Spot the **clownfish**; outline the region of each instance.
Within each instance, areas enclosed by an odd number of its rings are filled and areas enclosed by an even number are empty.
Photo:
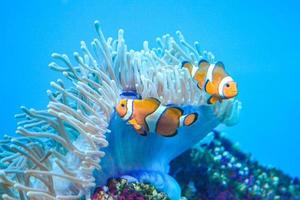
[[[207,60],[201,60],[198,64],[198,68],[189,62],[186,61],[182,62],[182,67],[186,68],[189,72],[193,79],[197,81],[197,85],[199,89],[203,90],[209,94],[210,96],[206,103],[210,104],[214,104],[218,101],[220,102],[225,99],[229,99],[234,97],[238,95],[237,83],[228,74],[225,70],[224,64],[222,62],[218,62],[214,64],[210,64]]]
[[[166,106],[162,105],[160,101],[154,98],[148,98],[144,99],[122,99],[116,107],[116,111],[121,118],[125,121],[132,125],[135,130],[140,134],[145,136],[150,132],[156,132],[161,135],[168,137],[175,136],[177,133],[177,128],[184,126],[190,126],[196,121],[198,117],[198,113],[192,113],[187,115],[183,115],[183,110],[177,107],[173,106]]]

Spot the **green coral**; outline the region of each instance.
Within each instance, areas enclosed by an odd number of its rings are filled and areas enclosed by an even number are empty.
[[[158,191],[151,185],[144,183],[130,183],[125,179],[110,179],[108,182],[107,186],[99,188],[95,191],[93,198],[93,200],[112,200],[110,199],[127,200],[168,200],[169,198],[163,193]]]
[[[189,199],[263,199],[300,199],[300,184],[298,178],[293,178],[285,174],[280,170],[273,168],[263,166],[251,158],[250,154],[246,154],[241,151],[238,146],[233,144],[219,133],[215,132],[214,138],[210,144],[199,145],[180,156],[171,163],[171,173],[176,179],[182,187],[183,195]]]
[[[271,200],[300,200],[300,183],[299,179],[288,176],[278,169],[264,166],[252,159],[250,154],[246,154],[241,151],[238,146],[232,143],[218,132],[215,132],[213,140],[208,144],[199,144],[192,149],[186,152],[171,162],[171,174],[179,183],[182,189],[182,200],[198,200],[221,199],[232,200],[245,199],[258,200],[262,199]],[[106,186],[96,190],[93,200],[149,200],[167,200],[168,198],[165,194],[158,191],[151,185],[143,183],[131,183],[124,179],[111,179]]]

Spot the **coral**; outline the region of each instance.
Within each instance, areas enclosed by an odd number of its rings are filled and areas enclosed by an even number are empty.
[[[142,183],[130,183],[125,179],[110,179],[107,184],[107,186],[104,186],[96,189],[94,194],[92,198],[92,200],[102,200],[111,199],[126,200],[124,199],[133,200],[168,200],[169,198],[163,193],[158,191],[152,186],[148,184]]]
[[[180,68],[180,63],[184,60],[195,63],[203,57],[214,63],[214,56],[206,51],[200,51],[199,44],[195,43],[194,47],[187,43],[181,33],[177,32],[179,43],[168,34],[157,39],[158,47],[150,49],[147,40],[143,45],[143,49],[139,51],[127,50],[122,29],[118,34],[118,39],[105,38],[97,21],[96,28],[99,37],[91,42],[92,52],[88,49],[85,42],[81,42],[82,54],[74,53],[75,63],[66,55],[56,53],[52,55],[59,63],[50,63],[50,68],[62,73],[64,78],[50,84],[56,91],[47,91],[50,100],[46,110],[38,110],[22,107],[23,113],[15,116],[19,119],[17,133],[21,135],[15,138],[7,136],[0,143],[0,185],[2,198],[7,200],[18,199],[78,199],[82,197],[89,199],[91,192],[96,185],[104,185],[110,177],[125,177],[155,184],[155,187],[172,195],[172,200],[180,197],[180,189],[176,181],[168,174],[170,161],[199,141],[216,126],[221,123],[232,125],[238,121],[239,113],[241,107],[239,102],[233,99],[211,106],[206,106],[206,94],[198,89],[186,70]],[[170,104],[175,104],[181,107],[185,112],[194,111],[199,113],[200,120],[192,126],[188,128],[181,129],[176,137],[170,138],[165,138],[153,133],[148,137],[142,137],[135,133],[133,129],[114,114],[114,107],[120,99],[120,94],[124,94],[128,91],[132,91],[143,98],[156,97],[165,105]]]
[[[275,168],[262,166],[248,154],[243,153],[238,147],[232,143],[218,132],[214,132],[213,139],[209,144],[205,143],[199,144],[172,161],[171,166],[171,175],[175,177],[182,189],[182,195],[191,200],[208,199],[273,199],[300,199],[300,183],[298,178],[293,178],[285,174],[281,171]]]

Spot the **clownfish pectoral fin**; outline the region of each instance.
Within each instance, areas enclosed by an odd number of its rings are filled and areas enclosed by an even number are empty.
[[[215,97],[216,96],[211,96],[207,101],[208,104],[214,104],[219,101],[219,98]]]
[[[133,125],[137,123],[135,119],[132,119],[127,122],[132,125]]]
[[[189,72],[191,75],[193,70],[193,66],[190,62],[186,61],[183,61],[182,64],[181,68],[182,66],[182,68],[186,68]]]
[[[135,129],[140,129],[143,127],[139,125],[135,119],[132,119],[127,122],[132,125]]]
[[[137,123],[135,119],[132,119],[128,121],[130,125],[131,124],[132,125],[136,132],[140,134],[141,135],[146,136],[147,134],[147,133],[143,127]]]
[[[180,122],[182,119],[182,124],[180,125],[188,126],[192,125],[198,118],[198,114],[196,113],[192,113],[187,115],[181,116]]]
[[[205,91],[209,94],[214,94],[215,92],[215,88],[212,82],[208,80],[205,84],[204,89],[205,87]]]
[[[142,125],[141,127],[139,124],[135,124],[133,125],[136,130],[138,130],[142,129]]]

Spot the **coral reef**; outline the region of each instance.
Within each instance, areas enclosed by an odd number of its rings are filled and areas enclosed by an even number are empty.
[[[182,188],[182,199],[197,200],[215,199],[219,200],[224,199],[251,199],[255,200],[262,199],[287,199],[291,199],[295,200],[300,199],[300,182],[298,178],[293,178],[283,173],[282,171],[275,168],[263,166],[253,159],[250,154],[246,154],[241,151],[238,146],[234,144],[219,132],[215,132],[208,137],[208,142],[201,142],[175,159],[171,163],[171,175],[174,176]],[[155,190],[154,187],[143,183],[130,183],[125,179],[111,179],[105,187],[98,188],[95,192],[94,200],[129,198],[144,199],[169,199],[166,195]]]
[[[146,200],[150,199],[155,200],[167,200],[169,199],[166,194],[163,193],[158,191],[152,186],[148,184],[142,183],[130,183],[125,179],[110,179],[107,184],[107,186],[105,186],[98,188],[97,189],[94,194],[92,198],[92,200],[111,200],[115,199],[122,200]]]
[[[219,124],[233,125],[238,121],[239,113],[241,107],[239,102],[233,99],[211,106],[206,105],[206,94],[198,89],[186,70],[179,67],[183,60],[195,63],[204,58],[214,63],[214,56],[206,51],[201,51],[197,42],[193,46],[187,43],[181,33],[177,32],[178,42],[168,34],[156,39],[159,47],[150,49],[147,40],[143,45],[143,49],[139,51],[128,50],[123,35],[124,30],[119,31],[117,39],[105,38],[97,21],[96,28],[99,37],[91,42],[92,52],[88,49],[85,42],[81,42],[82,53],[75,52],[73,63],[67,55],[55,53],[51,55],[58,61],[49,64],[50,68],[62,73],[64,77],[51,84],[55,91],[47,91],[49,102],[47,109],[43,110],[30,109],[22,107],[23,113],[15,116],[19,119],[17,133],[21,136],[17,137],[6,136],[0,143],[0,185],[2,198],[6,200],[47,199],[90,199],[91,193],[96,185],[104,185],[110,177],[124,177],[154,184],[156,188],[169,194],[171,199],[178,199],[180,195],[180,189],[176,181],[169,174],[169,162],[203,138],[214,128]],[[132,91],[143,98],[154,97],[160,100],[164,105],[173,104],[180,106],[184,111],[199,113],[199,121],[188,128],[180,129],[178,135],[172,138],[165,138],[153,133],[146,137],[140,136],[114,113],[114,108],[120,98],[120,94],[130,98],[127,91]]]
[[[251,158],[250,154],[246,154],[240,151],[238,147],[225,138],[219,132],[214,132],[214,138],[209,144],[205,143],[200,143],[192,149],[186,152],[171,162],[171,174],[179,183],[182,189],[182,195],[190,200],[223,199],[251,199],[255,200],[264,199],[272,200],[276,199],[287,200],[295,200],[300,199],[300,183],[298,178],[293,178],[285,174],[281,171],[275,168],[262,166],[256,161]]]

